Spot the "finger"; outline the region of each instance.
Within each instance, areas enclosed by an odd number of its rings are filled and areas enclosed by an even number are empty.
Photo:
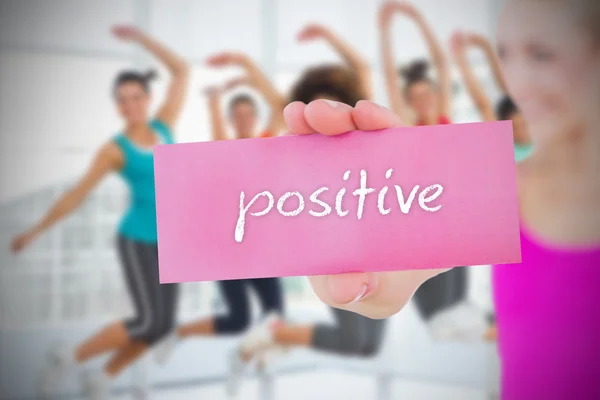
[[[384,129],[395,127],[401,127],[405,125],[398,115],[397,115],[389,109],[369,101],[361,100],[356,105],[352,111],[352,118],[358,130],[368,131]]]
[[[310,282],[317,296],[324,302],[333,307],[358,313],[367,317],[377,319],[386,318],[399,312],[408,302],[419,286],[427,280],[446,270],[410,270],[408,271],[398,271],[362,274],[347,274],[317,277],[311,277]],[[357,296],[352,299],[351,295]]]
[[[307,123],[304,115],[304,111],[306,107],[304,103],[297,101],[291,103],[286,106],[283,112],[284,118],[285,121],[290,133],[295,134],[310,134],[315,133],[314,129]]]
[[[320,99],[312,102],[307,105],[304,110],[304,116],[306,121],[312,128],[316,132],[327,135],[335,135],[351,131],[357,129],[352,117],[352,107],[340,102]]]

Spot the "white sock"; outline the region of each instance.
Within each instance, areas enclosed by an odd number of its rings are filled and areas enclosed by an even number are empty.
[[[155,361],[159,364],[165,364],[169,358],[177,344],[181,339],[176,330],[168,335],[155,345],[152,350],[154,357]]]
[[[89,370],[85,372],[85,378],[86,382],[95,387],[105,387],[109,385],[113,378],[103,369],[98,370]]]
[[[251,329],[242,340],[240,347],[240,350],[244,353],[252,353],[261,347],[271,344],[274,340],[273,335],[273,327],[275,323],[280,320],[279,316],[275,313],[271,313],[260,323]]]

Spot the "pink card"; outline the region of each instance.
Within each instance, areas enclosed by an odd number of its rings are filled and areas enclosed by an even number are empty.
[[[307,135],[156,146],[155,151],[155,169],[160,277],[161,283],[330,274],[347,272],[401,270],[521,262],[520,239],[512,126],[509,121],[390,129],[376,132],[352,132],[334,137]]]

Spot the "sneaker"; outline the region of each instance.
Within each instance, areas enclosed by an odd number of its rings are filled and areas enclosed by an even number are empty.
[[[179,337],[176,331],[174,331],[168,335],[160,341],[154,346],[152,350],[154,359],[157,364],[162,365],[166,364],[172,353],[176,345],[179,341]]]
[[[280,317],[275,313],[270,313],[264,318],[262,322],[251,328],[241,341],[240,348],[241,354],[248,355],[252,355],[261,350],[274,345],[274,340],[272,332],[274,325],[280,321]]]
[[[85,397],[90,400],[108,400],[109,398],[110,379],[105,373],[104,371],[86,371],[82,376],[82,382],[83,392]]]
[[[276,344],[263,350],[258,354],[256,362],[257,368],[260,371],[264,371],[278,359],[285,355],[290,349]]]
[[[452,341],[473,342],[482,341],[489,326],[484,312],[477,307],[467,302],[462,302],[436,314],[428,323],[430,331],[435,341]]]
[[[226,388],[227,392],[230,397],[235,397],[238,395],[241,385],[244,372],[247,365],[247,362],[244,361],[241,356],[240,350],[237,346],[228,356],[229,372],[226,384]]]
[[[39,386],[40,398],[47,399],[55,395],[60,383],[65,379],[75,366],[72,349],[63,345],[58,345],[49,352],[47,356],[46,364],[39,381]]]
[[[238,394],[245,369],[248,364],[258,352],[275,345],[272,334],[273,326],[281,320],[276,313],[271,313],[264,318],[262,322],[251,328],[248,332],[242,339],[240,345],[233,350],[229,357],[229,374],[227,382],[227,391],[230,396],[234,398]]]

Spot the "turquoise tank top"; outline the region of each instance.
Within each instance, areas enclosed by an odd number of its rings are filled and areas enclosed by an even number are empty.
[[[123,134],[118,134],[114,140],[124,154],[124,165],[119,174],[128,186],[130,193],[130,203],[129,208],[119,224],[118,232],[126,238],[137,241],[153,243],[157,243],[157,229],[154,172],[154,159],[152,150],[142,148],[134,144]],[[151,120],[149,126],[159,138],[160,143],[167,144],[175,143],[168,125],[158,120]]]
[[[515,159],[517,163],[529,157],[533,150],[533,146],[531,145],[520,145],[516,143],[514,143],[514,145]]]

